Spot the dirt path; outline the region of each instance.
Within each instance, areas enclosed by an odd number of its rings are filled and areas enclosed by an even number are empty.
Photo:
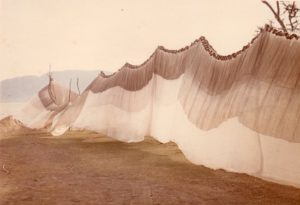
[[[186,160],[174,143],[161,144],[151,139],[138,143],[129,144],[116,141],[93,133],[83,132],[70,132],[61,138],[54,138],[45,133],[29,131],[24,131],[17,133],[11,134],[0,133],[2,137],[0,144],[0,165],[5,164],[5,168],[11,173],[0,171],[0,204],[88,204],[138,204],[160,204],[164,205],[171,204],[223,204],[300,204],[300,190],[292,187],[275,184],[242,174],[229,173],[221,170],[214,171],[205,167],[193,165]]]

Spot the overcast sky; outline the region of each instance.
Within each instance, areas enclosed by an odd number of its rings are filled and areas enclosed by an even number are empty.
[[[139,64],[146,60],[159,44],[171,49],[178,49],[187,45],[202,35],[206,37],[216,50],[221,54],[229,54],[239,49],[253,38],[258,26],[262,26],[272,18],[272,14],[260,0],[221,0],[217,1],[189,0],[77,0],[0,0],[0,80],[16,76],[36,74],[41,74],[48,71],[48,65],[52,64],[53,70],[66,70],[70,69],[91,70],[102,70],[113,71],[118,70],[126,61],[135,64]]]

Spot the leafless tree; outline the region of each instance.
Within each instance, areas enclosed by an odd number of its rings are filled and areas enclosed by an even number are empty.
[[[291,2],[281,1],[276,1],[276,9],[273,8],[271,4],[267,1],[262,1],[271,11],[273,13],[276,20],[280,26],[278,29],[284,31],[282,32],[289,33],[289,32],[293,33],[300,30],[299,25],[300,27],[299,20],[299,14],[298,16],[299,9],[296,4],[295,1]],[[288,22],[284,22],[286,21],[285,19],[287,15]],[[271,26],[275,27],[274,26],[273,23]]]
[[[296,4],[295,2],[290,3],[282,2],[282,6],[283,4],[285,11],[284,9],[284,14],[286,13],[288,14],[288,18],[289,22],[288,25],[290,29],[292,32],[299,31],[300,29],[299,14],[298,16],[299,9]]]

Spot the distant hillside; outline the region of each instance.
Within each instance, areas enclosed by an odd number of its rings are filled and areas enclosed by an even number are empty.
[[[28,100],[35,95],[36,95],[39,90],[45,86],[48,82],[48,78],[47,74],[39,76],[25,76],[8,79],[0,81],[0,102],[20,102]],[[100,72],[97,70],[87,71],[71,70],[66,71],[61,71],[53,72],[53,78],[62,84],[68,87],[69,85],[69,79],[72,78],[72,89],[77,91],[76,84],[76,79],[78,76],[80,80],[79,83],[80,90],[83,91],[91,82],[98,74]]]

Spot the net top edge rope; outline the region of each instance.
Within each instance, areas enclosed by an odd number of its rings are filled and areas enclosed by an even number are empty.
[[[273,35],[277,36],[282,37],[288,40],[293,40],[293,39],[297,41],[299,40],[300,36],[299,36],[295,34],[290,34],[279,30],[267,24],[263,27],[265,28],[260,28],[260,30],[258,34],[251,39],[251,41],[244,46],[239,50],[228,55],[222,55],[218,54],[218,53],[204,36],[201,36],[189,45],[179,49],[173,49],[175,50],[165,48],[164,46],[158,46],[156,50],[150,55],[150,57],[141,64],[137,65],[134,65],[127,62],[118,70],[115,72],[111,74],[106,74],[101,70],[99,74],[99,76],[105,78],[109,78],[113,76],[123,69],[127,68],[132,69],[138,69],[140,68],[150,61],[155,55],[158,51],[162,51],[166,53],[174,54],[181,53],[189,49],[194,46],[198,45],[198,44],[202,45],[205,50],[209,55],[217,60],[226,61],[231,60],[235,58],[239,55],[241,54],[251,47],[251,46],[262,33],[267,32],[272,34]]]

